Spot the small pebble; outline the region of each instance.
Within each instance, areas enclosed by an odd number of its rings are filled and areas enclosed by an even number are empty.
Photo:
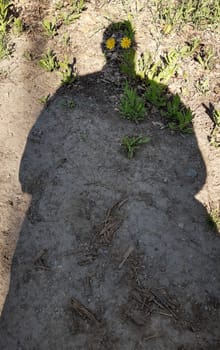
[[[178,226],[179,228],[183,229],[184,228],[184,224],[183,223],[179,223]]]
[[[196,170],[192,168],[190,168],[189,170],[188,168],[187,175],[189,177],[194,178],[198,175]]]

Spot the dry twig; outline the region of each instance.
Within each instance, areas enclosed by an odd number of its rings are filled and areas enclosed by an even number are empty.
[[[81,317],[84,319],[87,319],[97,324],[101,324],[100,323],[97,319],[93,312],[88,308],[81,303],[80,301],[73,297],[71,299],[71,306],[74,311]]]
[[[132,252],[133,252],[134,248],[133,246],[130,246],[126,251],[124,254],[124,257],[122,261],[119,265],[119,269],[121,269],[124,264]]]
[[[34,262],[34,266],[37,268],[46,270],[50,270],[51,268],[47,265],[46,258],[48,251],[48,249],[43,249],[43,251],[39,254],[38,255],[35,259]]]
[[[108,209],[105,220],[104,221],[103,227],[99,234],[99,238],[100,237],[102,242],[106,244],[111,243],[109,242],[113,239],[116,232],[120,226],[122,222],[122,220],[115,217],[114,218],[113,211],[117,208],[119,209],[127,200],[126,198],[125,200],[119,201],[113,205],[110,209]]]
[[[144,338],[143,340],[146,341],[148,341],[155,338],[161,337],[162,335],[155,333],[157,334],[154,334]]]

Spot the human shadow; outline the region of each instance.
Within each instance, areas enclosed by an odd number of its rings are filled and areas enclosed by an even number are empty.
[[[206,223],[206,211],[194,197],[205,183],[206,171],[194,134],[183,137],[178,133],[171,134],[169,129],[159,127],[164,123],[159,111],[148,109],[146,119],[136,124],[119,116],[118,110],[114,108],[123,90],[121,82],[124,76],[118,68],[121,58],[116,52],[121,50],[121,40],[129,34],[123,22],[110,26],[105,32],[102,46],[108,62],[102,71],[81,77],[70,87],[61,86],[43,110],[29,134],[20,166],[19,176],[23,191],[31,194],[32,200],[21,229],[12,265],[10,288],[5,303],[0,323],[0,349],[41,349],[142,349],[139,338],[147,335],[147,330],[162,332],[169,336],[156,339],[157,349],[175,349],[186,343],[194,349],[199,349],[205,344],[215,345],[219,329],[210,299],[219,305],[217,293],[219,286],[217,271],[219,241]],[[130,290],[134,287],[133,280],[119,271],[118,266],[126,249],[131,245],[142,258],[143,272],[139,274],[144,285],[150,287],[163,287],[171,291],[181,303],[191,322],[200,322],[201,339],[199,344],[192,330],[188,328],[179,328],[167,321],[148,320],[148,328],[137,329],[120,315],[119,308],[127,302]],[[97,238],[98,227],[102,224],[107,211],[114,203],[123,199],[127,199],[121,210],[122,222],[109,246],[94,243]],[[140,149],[132,160],[128,159],[119,144],[124,135],[150,135],[151,141]],[[75,297],[90,309],[86,309],[71,310],[71,297]],[[202,322],[192,307],[199,302]],[[107,38],[114,38],[113,48],[106,50]],[[209,321],[204,308],[209,301]],[[135,74],[131,59],[130,73]],[[92,317],[88,310],[93,310],[96,316]],[[90,325],[91,319],[96,323],[95,328]],[[158,83],[158,90],[166,88]],[[132,36],[133,49],[135,42]],[[181,109],[185,108],[181,101]]]

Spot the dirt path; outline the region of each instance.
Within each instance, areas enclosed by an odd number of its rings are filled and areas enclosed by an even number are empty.
[[[1,146],[1,246],[1,293],[0,348],[5,350],[24,349],[99,349],[212,350],[220,348],[219,330],[220,306],[219,254],[220,242],[219,237],[208,224],[205,205],[218,199],[219,187],[219,150],[209,146],[207,138],[210,128],[210,120],[199,102],[194,121],[195,134],[185,136],[171,133],[169,129],[161,127],[161,116],[154,111],[141,123],[137,125],[121,118],[116,107],[122,88],[117,82],[118,73],[106,64],[100,48],[105,22],[104,11],[109,11],[116,21],[119,7],[113,2],[100,8],[91,3],[74,26],[73,50],[78,62],[79,80],[71,87],[60,87],[59,79],[54,75],[42,72],[35,62],[28,62],[22,57],[24,50],[32,50],[37,58],[51,44],[36,35],[23,36],[17,39],[14,57],[4,63],[9,72],[5,80],[1,81]],[[138,151],[134,159],[128,159],[120,146],[123,135],[150,135],[151,141]],[[140,49],[147,34],[140,30],[141,19],[137,25],[137,39]],[[51,93],[49,104],[42,109],[36,99]],[[153,48],[154,42],[152,37],[148,45]],[[55,43],[59,51],[59,37]]]

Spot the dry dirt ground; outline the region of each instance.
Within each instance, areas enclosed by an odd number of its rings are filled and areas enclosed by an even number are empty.
[[[39,21],[54,10],[53,4],[42,1],[17,1],[28,30],[19,37],[12,37],[15,49],[12,57],[1,62],[1,73],[0,185],[1,227],[0,246],[0,303],[1,307],[0,332],[0,350],[100,349],[199,350],[220,350],[220,321],[219,234],[207,223],[207,205],[219,202],[220,174],[219,148],[210,147],[208,139],[213,124],[202,104],[218,103],[219,64],[206,73],[210,77],[211,91],[206,95],[200,95],[193,90],[193,83],[201,74],[198,62],[184,63],[189,72],[188,93],[182,100],[196,113],[193,121],[194,135],[180,135],[160,126],[166,123],[158,112],[152,108],[142,123],[137,124],[121,119],[117,107],[118,100],[122,90],[119,73],[107,65],[101,49],[103,32],[109,23],[108,17],[115,21],[127,18],[126,7],[119,1],[88,3],[87,9],[74,24],[60,28],[58,36],[50,40],[41,33]],[[167,37],[160,35],[159,29],[149,24],[150,10],[146,7],[135,13],[136,38],[139,50],[161,50],[198,35],[190,28],[180,35],[175,33]],[[36,63],[47,47],[54,49],[59,56],[66,50],[69,57],[76,57],[79,79],[70,87],[60,87],[60,77],[53,73],[45,73]],[[143,134],[151,137],[151,141],[139,149],[134,159],[129,160],[120,145],[123,135]],[[212,43],[219,50],[218,34],[207,29],[203,34],[203,41]],[[63,47],[61,37],[67,30],[71,40],[70,48]],[[171,91],[179,93],[182,82],[177,79],[170,84]],[[38,102],[39,98],[50,93],[51,97],[44,109]],[[22,54],[29,49],[34,55],[33,61],[27,61]]]

